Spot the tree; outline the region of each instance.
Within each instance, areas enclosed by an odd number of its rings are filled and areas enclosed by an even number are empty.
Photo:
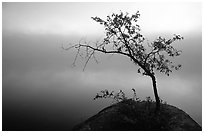
[[[99,42],[94,43],[94,46],[89,43],[84,42],[84,43],[79,42],[79,43],[64,49],[68,50],[72,48],[77,49],[77,53],[75,57],[74,65],[79,55],[84,56],[80,53],[83,52],[82,48],[85,48],[86,53],[85,55],[86,61],[84,66],[84,70],[91,57],[97,62],[95,55],[96,52],[99,52],[107,54],[114,54],[123,55],[129,58],[134,63],[139,67],[137,71],[139,73],[150,77],[152,81],[153,86],[153,90],[156,102],[156,111],[160,110],[160,101],[157,90],[157,86],[155,72],[158,71],[165,74],[169,76],[169,74],[173,69],[178,70],[182,65],[174,65],[170,58],[172,57],[179,56],[182,52],[172,46],[173,42],[184,39],[179,35],[174,35],[171,39],[167,39],[163,37],[159,36],[156,40],[151,43],[145,42],[146,38],[140,33],[140,27],[137,23],[140,14],[138,10],[135,14],[131,15],[121,12],[118,14],[113,13],[113,14],[109,16],[108,15],[106,21],[98,17],[92,17],[93,20],[99,23],[104,26],[105,30],[105,36],[103,40]]]

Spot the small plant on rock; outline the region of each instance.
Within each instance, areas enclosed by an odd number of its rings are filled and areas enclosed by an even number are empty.
[[[112,99],[117,102],[123,101],[128,99],[126,98],[128,97],[126,97],[124,92],[122,90],[118,91],[120,92],[114,93],[114,91],[109,92],[107,89],[103,90],[99,93],[98,92],[94,98],[94,100],[101,98],[108,98]]]

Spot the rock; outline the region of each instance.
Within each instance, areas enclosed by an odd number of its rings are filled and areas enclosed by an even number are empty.
[[[173,106],[165,104],[161,104],[161,108],[159,112],[155,113],[154,109],[156,105],[155,102],[139,101],[135,101],[131,99],[129,99],[120,102],[116,104],[110,106],[102,110],[98,113],[85,121],[77,125],[72,129],[74,130],[85,131],[200,131],[202,130],[201,126],[192,119],[188,114],[181,110]]]

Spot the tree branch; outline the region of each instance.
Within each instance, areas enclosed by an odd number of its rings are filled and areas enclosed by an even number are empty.
[[[78,45],[78,49],[80,47],[84,47],[89,48],[95,51],[101,52],[107,54],[105,53],[110,54],[112,53],[113,54],[118,54],[125,55],[130,57],[129,54],[119,51],[110,51],[104,50],[90,46],[91,45],[78,44],[76,46]]]

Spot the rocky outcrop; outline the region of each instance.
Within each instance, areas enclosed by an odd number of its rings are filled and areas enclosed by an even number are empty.
[[[155,113],[154,109],[155,107],[155,103],[153,102],[141,101],[136,101],[129,99],[110,106],[102,110],[98,113],[85,121],[77,125],[73,128],[73,130],[96,131],[151,131],[200,131],[202,130],[200,125],[195,122],[188,114],[181,110],[173,106],[166,104],[161,104],[161,108],[159,112]]]

